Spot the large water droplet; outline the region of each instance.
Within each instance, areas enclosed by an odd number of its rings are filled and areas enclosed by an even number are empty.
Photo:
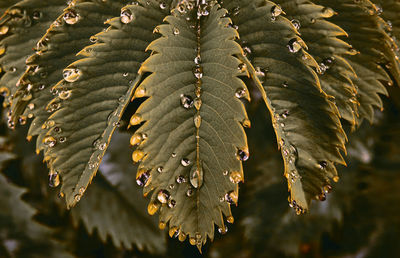
[[[295,19],[292,19],[291,22],[296,29],[297,30],[299,30],[301,28],[301,24],[299,20]]]
[[[68,82],[74,82],[78,80],[81,75],[81,71],[79,69],[75,68],[67,68],[63,70],[63,75],[64,79]]]
[[[55,146],[57,142],[55,138],[51,136],[47,136],[43,139],[43,143],[49,147],[51,148]]]
[[[64,14],[63,18],[66,23],[72,25],[77,23],[79,19],[79,15],[74,11],[72,10],[70,10]]]
[[[240,88],[236,90],[235,95],[236,97],[240,99],[241,98],[245,97],[246,95],[246,90],[242,88]]]
[[[4,25],[0,27],[0,35],[4,35],[7,34],[8,30],[9,32],[9,27],[6,25]]]
[[[194,117],[194,123],[196,128],[199,128],[201,126],[201,122],[202,120],[200,114],[196,114]]]
[[[274,20],[282,13],[282,9],[280,5],[276,5],[272,7],[271,10],[271,19]]]
[[[178,184],[182,184],[182,183],[186,182],[186,180],[184,176],[182,175],[180,175],[176,177],[176,181]]]
[[[157,211],[159,207],[159,205],[157,203],[151,202],[148,206],[147,208],[149,215],[154,215]]]
[[[64,100],[68,99],[71,95],[71,90],[64,90],[59,93],[59,98],[63,100]]]
[[[162,10],[166,9],[167,8],[167,4],[165,2],[161,2],[160,5],[159,5]]]
[[[138,162],[142,160],[145,155],[145,153],[143,151],[139,150],[135,150],[132,154],[132,159],[134,162]]]
[[[130,143],[132,146],[139,145],[143,139],[142,138],[142,134],[138,133],[135,133],[130,139]]]
[[[195,188],[200,188],[203,182],[203,172],[202,168],[193,167],[191,172],[190,175],[190,181],[191,185]]]
[[[142,119],[140,115],[139,114],[135,114],[131,117],[130,121],[130,125],[134,126],[140,124],[142,121]]]
[[[176,201],[172,199],[171,198],[168,202],[168,207],[171,208],[175,207],[176,203]]]
[[[223,226],[222,228],[218,228],[218,232],[223,235],[227,233],[228,231],[228,230],[227,226]]]

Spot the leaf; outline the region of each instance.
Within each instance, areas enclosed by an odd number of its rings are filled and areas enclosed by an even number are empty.
[[[91,234],[96,227],[103,242],[107,240],[107,235],[111,236],[114,244],[119,248],[123,247],[131,249],[133,244],[137,246],[141,252],[145,248],[154,253],[164,253],[166,244],[164,234],[158,230],[157,221],[147,215],[145,202],[141,196],[139,189],[131,186],[135,184],[135,176],[132,172],[136,167],[132,165],[128,149],[129,135],[125,133],[115,133],[111,144],[100,167],[101,174],[95,180],[93,184],[86,194],[85,198],[72,210],[72,214],[75,224],[81,219]]]
[[[25,58],[35,52],[32,48],[41,37],[60,12],[66,7],[65,0],[42,1],[40,0],[26,0],[20,2],[9,8],[6,12],[0,19],[0,31],[2,31],[0,38],[0,52],[4,52],[0,59],[1,68],[0,77],[0,84],[2,87],[0,90],[4,96],[8,97],[3,105],[8,106],[17,88],[16,87],[18,80],[25,70]],[[9,127],[13,127],[16,125],[10,122]]]
[[[51,88],[63,78],[63,69],[68,65],[82,57],[75,54],[90,43],[89,38],[96,32],[100,32],[108,26],[104,24],[104,21],[115,16],[119,15],[120,11],[123,6],[124,0],[113,1],[75,0],[56,20],[51,26],[39,42],[37,52],[27,59],[28,68],[19,80],[20,84],[14,98],[12,106],[12,122],[16,123],[20,121],[25,124],[27,119],[34,117],[28,135],[29,140],[32,136],[39,135],[37,139],[37,147],[38,151],[43,149],[43,139],[47,130],[43,130],[42,126],[51,114],[46,108],[47,104],[51,101],[56,94],[62,94]],[[80,53],[85,56],[85,51]],[[91,37],[91,41],[96,40]]]
[[[358,105],[356,97],[356,90],[351,79],[356,76],[351,66],[346,59],[347,55],[351,54],[350,50],[351,46],[337,37],[342,36],[347,36],[346,32],[336,25],[324,19],[329,18],[335,13],[332,9],[317,5],[304,0],[279,0],[274,2],[280,5],[285,12],[287,18],[291,20],[292,24],[299,27],[298,31],[301,33],[301,37],[307,44],[309,48],[309,52],[316,60],[319,64],[318,70],[321,86],[325,93],[332,97],[339,110],[341,118],[345,119],[354,125],[357,121],[358,112],[357,111]]]
[[[49,166],[51,174],[58,174],[62,178],[61,194],[65,195],[67,207],[75,205],[80,199],[97,170],[114,130],[120,125],[120,119],[129,102],[136,83],[140,78],[137,73],[140,65],[148,56],[145,50],[148,44],[155,39],[153,32],[154,27],[162,21],[167,10],[161,9],[157,1],[150,1],[150,5],[144,4],[129,6],[123,9],[123,18],[114,18],[109,21],[111,25],[106,31],[95,35],[98,39],[97,43],[87,47],[92,51],[86,51],[87,56],[73,63],[64,70],[65,78],[54,87],[60,93],[49,103],[48,108],[56,110],[49,118],[46,123],[49,129],[43,140],[46,147],[44,155]],[[126,24],[120,21],[130,17],[132,13],[133,20]]]
[[[396,60],[395,53],[391,50],[394,43],[385,30],[386,25],[382,18],[378,16],[378,9],[368,0],[360,1],[356,3],[350,0],[337,0],[333,6],[332,1],[326,0],[320,0],[316,2],[328,7],[333,8],[338,14],[330,20],[345,30],[349,35],[348,41],[352,46],[351,51],[358,54],[347,58],[357,74],[357,78],[352,79],[358,91],[357,97],[360,104],[359,109],[360,121],[365,118],[372,122],[373,118],[373,107],[382,108],[382,103],[379,94],[388,95],[384,85],[394,83],[382,66],[387,66],[388,71],[394,76],[393,79],[398,82],[400,79],[399,64]]]
[[[285,173],[291,193],[289,200],[299,214],[307,210],[312,199],[325,197],[325,188],[330,186],[330,180],[338,181],[338,176],[334,163],[345,163],[338,149],[345,150],[344,143],[346,137],[339,121],[337,109],[320,87],[317,75],[309,66],[318,67],[316,61],[305,51],[306,45],[296,34],[294,27],[286,18],[280,16],[279,7],[268,1],[231,1],[225,7],[230,10],[234,26],[237,26],[240,36],[240,42],[252,64],[248,63],[250,74],[260,88],[265,90],[264,100],[270,111],[273,124],[285,164]]]
[[[141,185],[145,185],[144,190],[145,196],[152,191],[148,212],[153,215],[160,208],[160,223],[166,225],[169,221],[169,234],[177,236],[183,242],[188,236],[190,244],[195,245],[201,250],[202,245],[206,243],[207,237],[214,238],[214,223],[218,226],[220,232],[225,233],[224,216],[232,222],[230,204],[236,204],[238,199],[238,182],[243,180],[241,160],[247,160],[248,156],[246,137],[241,122],[249,124],[242,102],[235,95],[242,96],[247,90],[245,84],[237,77],[246,75],[240,68],[244,65],[234,56],[241,54],[241,48],[233,39],[238,36],[236,31],[228,26],[230,19],[223,18],[227,11],[211,3],[193,8],[193,2],[181,3],[164,21],[168,22],[155,28],[163,37],[152,42],[148,48],[154,54],[141,65],[141,72],[152,73],[140,84],[135,93],[135,97],[149,97],[139,108],[131,120],[132,125],[145,122],[133,136],[133,143],[140,143],[132,156],[134,161],[141,161],[138,173],[138,180]]]
[[[2,14],[10,7],[20,1],[18,0],[4,0],[0,2],[0,15],[4,15]]]

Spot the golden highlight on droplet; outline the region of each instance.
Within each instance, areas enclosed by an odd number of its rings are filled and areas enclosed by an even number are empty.
[[[2,86],[1,88],[0,86],[0,93],[2,96],[7,97],[10,95],[10,90],[6,87]]]
[[[160,230],[164,230],[166,226],[166,223],[162,222],[159,222],[159,228]]]
[[[141,134],[135,133],[130,139],[130,145],[132,146],[139,145],[143,139]]]
[[[132,154],[132,159],[134,162],[138,162],[142,160],[145,155],[145,153],[143,151],[139,150],[135,150]]]
[[[181,232],[178,237],[179,241],[181,241],[182,242],[186,240],[186,234],[182,232]]]
[[[146,90],[144,88],[140,87],[135,91],[134,97],[137,98],[141,98],[146,96]]]
[[[196,239],[194,237],[190,237],[189,239],[189,243],[194,246],[195,244],[196,246]]]
[[[251,128],[251,121],[250,120],[246,118],[246,119],[243,120],[243,123],[242,123],[245,128]]]
[[[148,205],[147,211],[148,209],[148,214],[150,215],[154,215],[157,211],[159,207],[160,206],[152,202]]]
[[[334,176],[336,177],[333,177],[333,181],[337,183],[338,182],[340,178],[338,176]]]
[[[232,216],[228,216],[227,218],[227,222],[232,224],[233,222],[234,224],[234,217]]]
[[[140,115],[139,114],[135,114],[131,117],[130,121],[130,125],[133,126],[135,126],[141,123],[142,121],[142,119]]]
[[[234,203],[237,205],[238,199],[238,194],[234,191],[233,191],[229,193],[229,196],[230,198],[233,202]]]
[[[172,239],[178,230],[178,227],[175,226],[169,229],[169,235]]]

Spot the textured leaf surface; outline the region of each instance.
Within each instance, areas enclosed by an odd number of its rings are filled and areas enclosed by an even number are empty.
[[[0,15],[4,15],[2,14],[10,7],[20,1],[16,0],[4,0],[0,2]]]
[[[151,1],[150,4],[127,6],[128,10],[132,13],[134,18],[130,23],[124,24],[119,17],[110,21],[111,26],[104,32],[97,34],[98,43],[88,47],[88,56],[75,62],[69,66],[67,76],[54,87],[60,93],[47,105],[50,110],[59,109],[52,114],[46,124],[50,128],[44,141],[47,147],[44,154],[52,174],[60,174],[62,181],[61,192],[65,195],[67,206],[73,206],[80,199],[96,172],[115,128],[120,125],[119,121],[130,99],[135,86],[135,80],[139,80],[137,73],[141,62],[149,56],[145,51],[148,44],[155,39],[153,32],[154,27],[161,22],[165,15],[157,1]]]
[[[47,105],[58,92],[51,88],[63,78],[63,69],[68,65],[83,57],[75,55],[84,47],[90,44],[89,37],[109,26],[103,23],[108,19],[119,15],[121,9],[124,5],[125,0],[113,1],[81,0],[75,0],[57,19],[51,26],[38,45],[37,53],[30,57],[27,62],[29,67],[20,80],[20,84],[12,105],[12,121],[17,124],[18,120],[24,122],[29,118],[34,117],[28,135],[29,138],[39,134],[37,141],[37,146],[38,150],[43,149],[43,139],[46,132],[48,132],[41,127],[51,114],[46,108]]]
[[[347,35],[341,28],[325,19],[330,17],[335,14],[332,9],[317,5],[305,0],[279,0],[274,2],[280,4],[285,13],[287,18],[296,26],[301,34],[301,38],[306,42],[309,48],[309,52],[316,60],[319,64],[318,70],[321,86],[325,93],[333,97],[342,118],[348,120],[353,126],[356,122],[358,104],[356,98],[356,90],[351,79],[355,76],[353,69],[345,58],[346,55],[351,54],[350,50],[351,46],[337,37]]]
[[[339,150],[344,148],[345,136],[339,120],[337,110],[335,106],[322,91],[316,74],[307,64],[317,67],[315,60],[303,49],[305,45],[296,34],[293,26],[286,18],[275,15],[275,4],[268,1],[232,1],[227,7],[233,17],[233,23],[238,27],[241,43],[247,50],[247,56],[252,62],[255,68],[250,67],[250,72],[261,88],[261,83],[268,95],[263,97],[270,110],[278,142],[284,159],[285,173],[291,193],[289,200],[298,213],[308,209],[311,199],[325,197],[325,189],[330,186],[330,179],[338,179],[334,163],[344,163]]]
[[[348,41],[352,46],[351,51],[358,54],[347,58],[358,76],[352,79],[358,91],[357,97],[360,104],[359,109],[360,120],[365,118],[372,122],[374,107],[382,108],[382,103],[379,94],[388,95],[383,84],[393,83],[391,79],[382,66],[386,66],[392,75],[394,80],[399,81],[399,64],[392,49],[394,42],[386,32],[385,29],[387,25],[382,18],[378,16],[378,8],[368,0],[363,0],[356,3],[351,0],[337,0],[333,6],[332,1],[326,0],[319,0],[314,2],[333,8],[338,14],[330,20],[345,30],[349,35]]]
[[[148,216],[146,209],[146,201],[142,198],[140,189],[134,187],[136,179],[133,172],[136,168],[131,161],[129,146],[129,140],[130,136],[127,134],[116,133],[100,167],[101,174],[95,179],[93,184],[86,194],[84,199],[71,211],[76,224],[81,218],[91,234],[96,227],[102,240],[106,242],[108,234],[112,239],[114,244],[118,247],[132,248],[133,243],[140,250],[147,249],[153,253],[161,253],[165,251],[165,234],[158,229],[157,222],[155,218]]]
[[[154,53],[141,67],[142,72],[152,72],[141,84],[135,92],[135,97],[144,95],[149,97],[139,108],[131,120],[132,125],[141,121],[145,122],[133,137],[145,138],[133,153],[133,160],[143,159],[139,166],[138,179],[141,184],[145,184],[144,191],[146,195],[152,190],[151,201],[148,208],[150,214],[155,213],[160,207],[160,223],[164,225],[169,222],[169,234],[177,236],[182,241],[188,236],[191,244],[201,248],[208,238],[214,239],[214,223],[219,227],[221,232],[225,232],[223,215],[233,222],[229,204],[237,203],[238,193],[237,183],[244,179],[240,158],[246,161],[248,153],[246,139],[241,122],[247,119],[243,104],[234,94],[248,90],[238,75],[246,75],[237,68],[243,66],[235,56],[241,53],[240,47],[233,39],[238,36],[235,30],[227,26],[231,20],[222,17],[225,13],[226,9],[218,9],[218,5],[211,7],[207,6],[209,14],[197,19],[197,9],[184,4],[182,14],[176,9],[174,15],[165,17],[168,24],[160,25],[157,29],[163,37],[151,43],[148,48]]]
[[[35,52],[33,48],[49,26],[67,5],[65,0],[54,0],[50,1],[32,0],[26,0],[19,2],[9,9],[6,12],[0,19],[0,26],[2,33],[0,33],[0,52],[4,52],[0,59],[1,72],[0,73],[0,85],[3,95],[10,97],[4,104],[9,105],[12,95],[15,93],[18,80],[25,71],[25,59]],[[10,124],[11,128],[15,125]]]

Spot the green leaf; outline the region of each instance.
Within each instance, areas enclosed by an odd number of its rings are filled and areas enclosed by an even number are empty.
[[[9,8],[6,12],[0,19],[0,31],[2,32],[0,36],[0,52],[4,52],[0,59],[0,90],[2,94],[8,97],[3,105],[6,106],[10,104],[12,97],[17,90],[16,86],[20,77],[25,71],[25,59],[29,56],[34,53],[33,47],[42,36],[50,25],[66,6],[65,0],[42,1],[40,0],[26,0],[20,2]],[[12,128],[16,125],[10,121],[9,126]]]
[[[63,69],[68,65],[83,57],[76,55],[82,48],[90,44],[89,38],[94,34],[108,27],[103,22],[119,14],[125,0],[111,1],[79,0],[75,0],[57,19],[51,26],[38,44],[37,53],[28,58],[27,63],[29,66],[27,70],[21,77],[19,88],[15,95],[12,106],[12,122],[16,123],[20,121],[26,122],[27,118],[34,118],[27,136],[29,140],[32,136],[39,135],[37,139],[37,147],[38,151],[43,149],[43,139],[47,130],[43,130],[42,126],[51,114],[46,108],[47,105],[58,92],[51,87],[63,79]],[[88,54],[82,51],[82,55]]]
[[[10,7],[20,1],[18,0],[4,0],[0,2],[0,15],[3,15],[6,10]]]
[[[330,8],[323,7],[304,0],[279,0],[274,2],[280,4],[282,8],[287,15],[286,16],[294,25],[299,27],[298,31],[301,33],[301,37],[307,44],[309,48],[309,52],[316,60],[319,64],[318,70],[321,86],[325,93],[332,96],[342,118],[347,120],[354,125],[357,121],[358,111],[357,113],[358,104],[356,98],[356,90],[351,79],[356,76],[353,69],[345,58],[346,55],[351,54],[349,50],[351,46],[337,37],[348,35],[341,28],[325,19],[334,15],[334,11]]]
[[[148,44],[156,38],[153,32],[154,27],[162,21],[167,10],[161,9],[157,1],[151,1],[148,5],[142,1],[140,5],[129,6],[123,9],[123,18],[114,18],[109,21],[111,25],[106,31],[95,35],[98,39],[97,43],[86,48],[87,56],[73,63],[64,71],[65,79],[59,82],[54,88],[59,94],[47,105],[50,111],[56,110],[45,123],[49,130],[43,140],[46,147],[44,155],[50,168],[50,173],[60,175],[62,180],[61,192],[66,198],[67,207],[71,207],[78,202],[94,176],[112,135],[114,131],[120,125],[120,119],[129,102],[136,83],[140,78],[137,73],[140,65],[148,56],[145,50]],[[134,17],[130,22],[126,24],[120,21],[130,21],[129,17]]]
[[[256,81],[257,85],[267,93],[263,97],[270,111],[274,127],[285,164],[285,173],[291,193],[289,201],[299,213],[306,211],[312,199],[325,197],[325,190],[330,184],[331,179],[337,180],[338,176],[334,163],[344,163],[339,149],[344,150],[345,135],[340,123],[337,109],[320,87],[317,75],[310,66],[319,67],[314,59],[305,51],[306,45],[296,34],[294,27],[286,18],[280,16],[280,8],[268,1],[231,1],[226,6],[230,10],[234,25],[238,27],[241,43],[246,51],[245,53],[252,63],[248,64],[251,76]]]
[[[352,46],[351,51],[358,54],[347,58],[358,76],[352,79],[358,91],[357,97],[360,104],[359,109],[360,120],[365,118],[372,122],[373,118],[373,107],[382,108],[382,101],[379,94],[388,95],[384,85],[394,83],[385,70],[386,68],[392,74],[393,78],[396,82],[400,82],[400,71],[398,62],[395,53],[392,49],[394,42],[390,37],[385,30],[386,24],[383,19],[379,17],[377,7],[368,0],[363,0],[356,3],[351,0],[337,0],[333,6],[331,0],[319,0],[315,2],[333,8],[337,14],[330,20],[345,30],[349,35],[348,41]]]
[[[162,38],[151,43],[148,48],[154,54],[141,66],[141,71],[151,73],[140,85],[135,93],[136,97],[144,96],[149,97],[139,108],[131,120],[132,126],[144,121],[133,137],[133,143],[141,142],[132,155],[134,161],[142,160],[139,167],[138,176],[139,183],[145,186],[145,195],[152,191],[148,212],[153,215],[160,208],[160,223],[165,224],[169,222],[170,236],[177,235],[182,242],[188,235],[190,243],[200,249],[209,236],[212,241],[214,237],[214,223],[218,226],[220,232],[225,233],[224,216],[232,222],[230,204],[236,204],[238,197],[238,182],[243,180],[241,160],[247,160],[248,156],[246,137],[241,122],[248,124],[247,116],[243,104],[235,95],[242,97],[248,92],[245,84],[237,77],[247,75],[241,69],[245,67],[235,55],[240,55],[242,50],[234,40],[238,35],[234,29],[227,27],[231,20],[223,17],[227,11],[210,3],[193,8],[193,3],[189,2],[179,5],[172,15],[165,18],[166,23],[157,27],[156,31],[162,34]],[[205,15],[197,16],[198,12]]]
[[[72,214],[75,224],[81,219],[91,234],[96,227],[102,240],[106,242],[108,234],[112,238],[114,245],[119,248],[123,247],[131,249],[133,244],[137,246],[139,250],[147,249],[153,253],[163,253],[165,250],[165,235],[158,228],[156,219],[147,215],[146,208],[146,201],[142,198],[140,189],[132,186],[136,183],[135,174],[131,172],[138,168],[132,164],[129,149],[129,141],[130,135],[123,133],[115,133],[109,148],[100,167],[101,174],[95,180],[83,199],[76,207],[72,209]]]

